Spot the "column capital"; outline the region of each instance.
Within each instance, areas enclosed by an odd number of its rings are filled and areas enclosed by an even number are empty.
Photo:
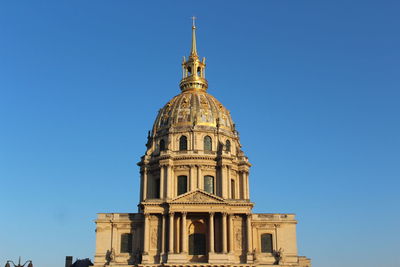
[[[222,212],[222,216],[225,217],[229,214],[226,212]]]
[[[209,215],[213,217],[214,216],[214,212],[209,212]]]
[[[183,214],[181,215],[186,217],[187,213],[187,211],[184,211],[180,213]]]
[[[174,213],[176,212],[170,212],[172,211],[168,212],[169,216],[174,216]]]

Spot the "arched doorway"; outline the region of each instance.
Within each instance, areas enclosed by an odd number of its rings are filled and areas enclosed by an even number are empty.
[[[195,220],[190,224],[189,229],[189,239],[188,237],[189,245],[189,255],[191,255],[192,256],[191,261],[196,261],[201,262],[206,261],[206,256],[207,252],[206,247],[207,242],[206,241],[206,228],[205,224],[203,220]]]

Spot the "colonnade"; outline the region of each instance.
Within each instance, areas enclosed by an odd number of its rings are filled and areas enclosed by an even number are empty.
[[[221,197],[225,199],[249,199],[249,186],[248,171],[241,170],[237,172],[237,176],[235,180],[235,187],[233,190],[231,187],[230,175],[231,169],[230,165],[221,165],[221,188],[218,194]],[[162,164],[160,167],[159,199],[170,199],[177,196],[177,185],[176,176],[174,180],[174,166],[167,164]],[[197,189],[204,189],[204,184],[201,165],[189,165],[188,178],[188,191],[193,191]],[[146,200],[148,198],[149,186],[149,180],[148,167],[144,166],[141,172],[141,180],[140,201]],[[233,196],[231,196],[231,191],[235,192]],[[215,190],[217,190],[217,186],[215,186]]]
[[[160,248],[161,254],[188,254],[188,247],[189,243],[188,239],[187,212],[171,212],[168,214],[162,214],[161,223]],[[224,254],[233,252],[234,248],[233,218],[234,214],[221,212],[221,245],[221,251],[219,252]],[[208,241],[208,253],[216,253],[215,246],[215,213],[211,211],[208,215]],[[246,218],[245,228],[246,227],[245,235],[240,238],[246,240],[246,247],[247,253],[252,253],[252,241],[251,218],[251,214],[244,214]],[[150,230],[149,227],[150,223],[149,214],[145,212],[144,229],[143,255],[147,255],[149,251]],[[180,232],[175,234],[175,219],[178,215],[180,219]],[[168,250],[166,246],[168,242]],[[168,226],[168,233],[167,230],[167,224]]]

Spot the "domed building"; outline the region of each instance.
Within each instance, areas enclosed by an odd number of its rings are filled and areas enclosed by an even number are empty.
[[[238,134],[229,111],[215,98],[207,92],[208,84],[205,75],[205,57],[200,61],[196,46],[196,28],[193,24],[190,56],[182,62],[182,79],[180,83],[181,93],[171,99],[159,111],[147,141],[145,154],[139,163],[141,176],[139,209],[138,213],[99,213],[96,222],[96,239],[95,266],[179,266],[269,266],[273,265],[307,267],[312,266],[309,258],[298,256],[296,241],[296,222],[294,214],[256,214],[251,212],[254,205],[250,200],[249,183],[249,169],[251,165],[242,150]]]

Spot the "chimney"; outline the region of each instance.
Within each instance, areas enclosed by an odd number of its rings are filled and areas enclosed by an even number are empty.
[[[66,256],[65,265],[65,267],[71,267],[72,265],[73,257],[71,256]]]

